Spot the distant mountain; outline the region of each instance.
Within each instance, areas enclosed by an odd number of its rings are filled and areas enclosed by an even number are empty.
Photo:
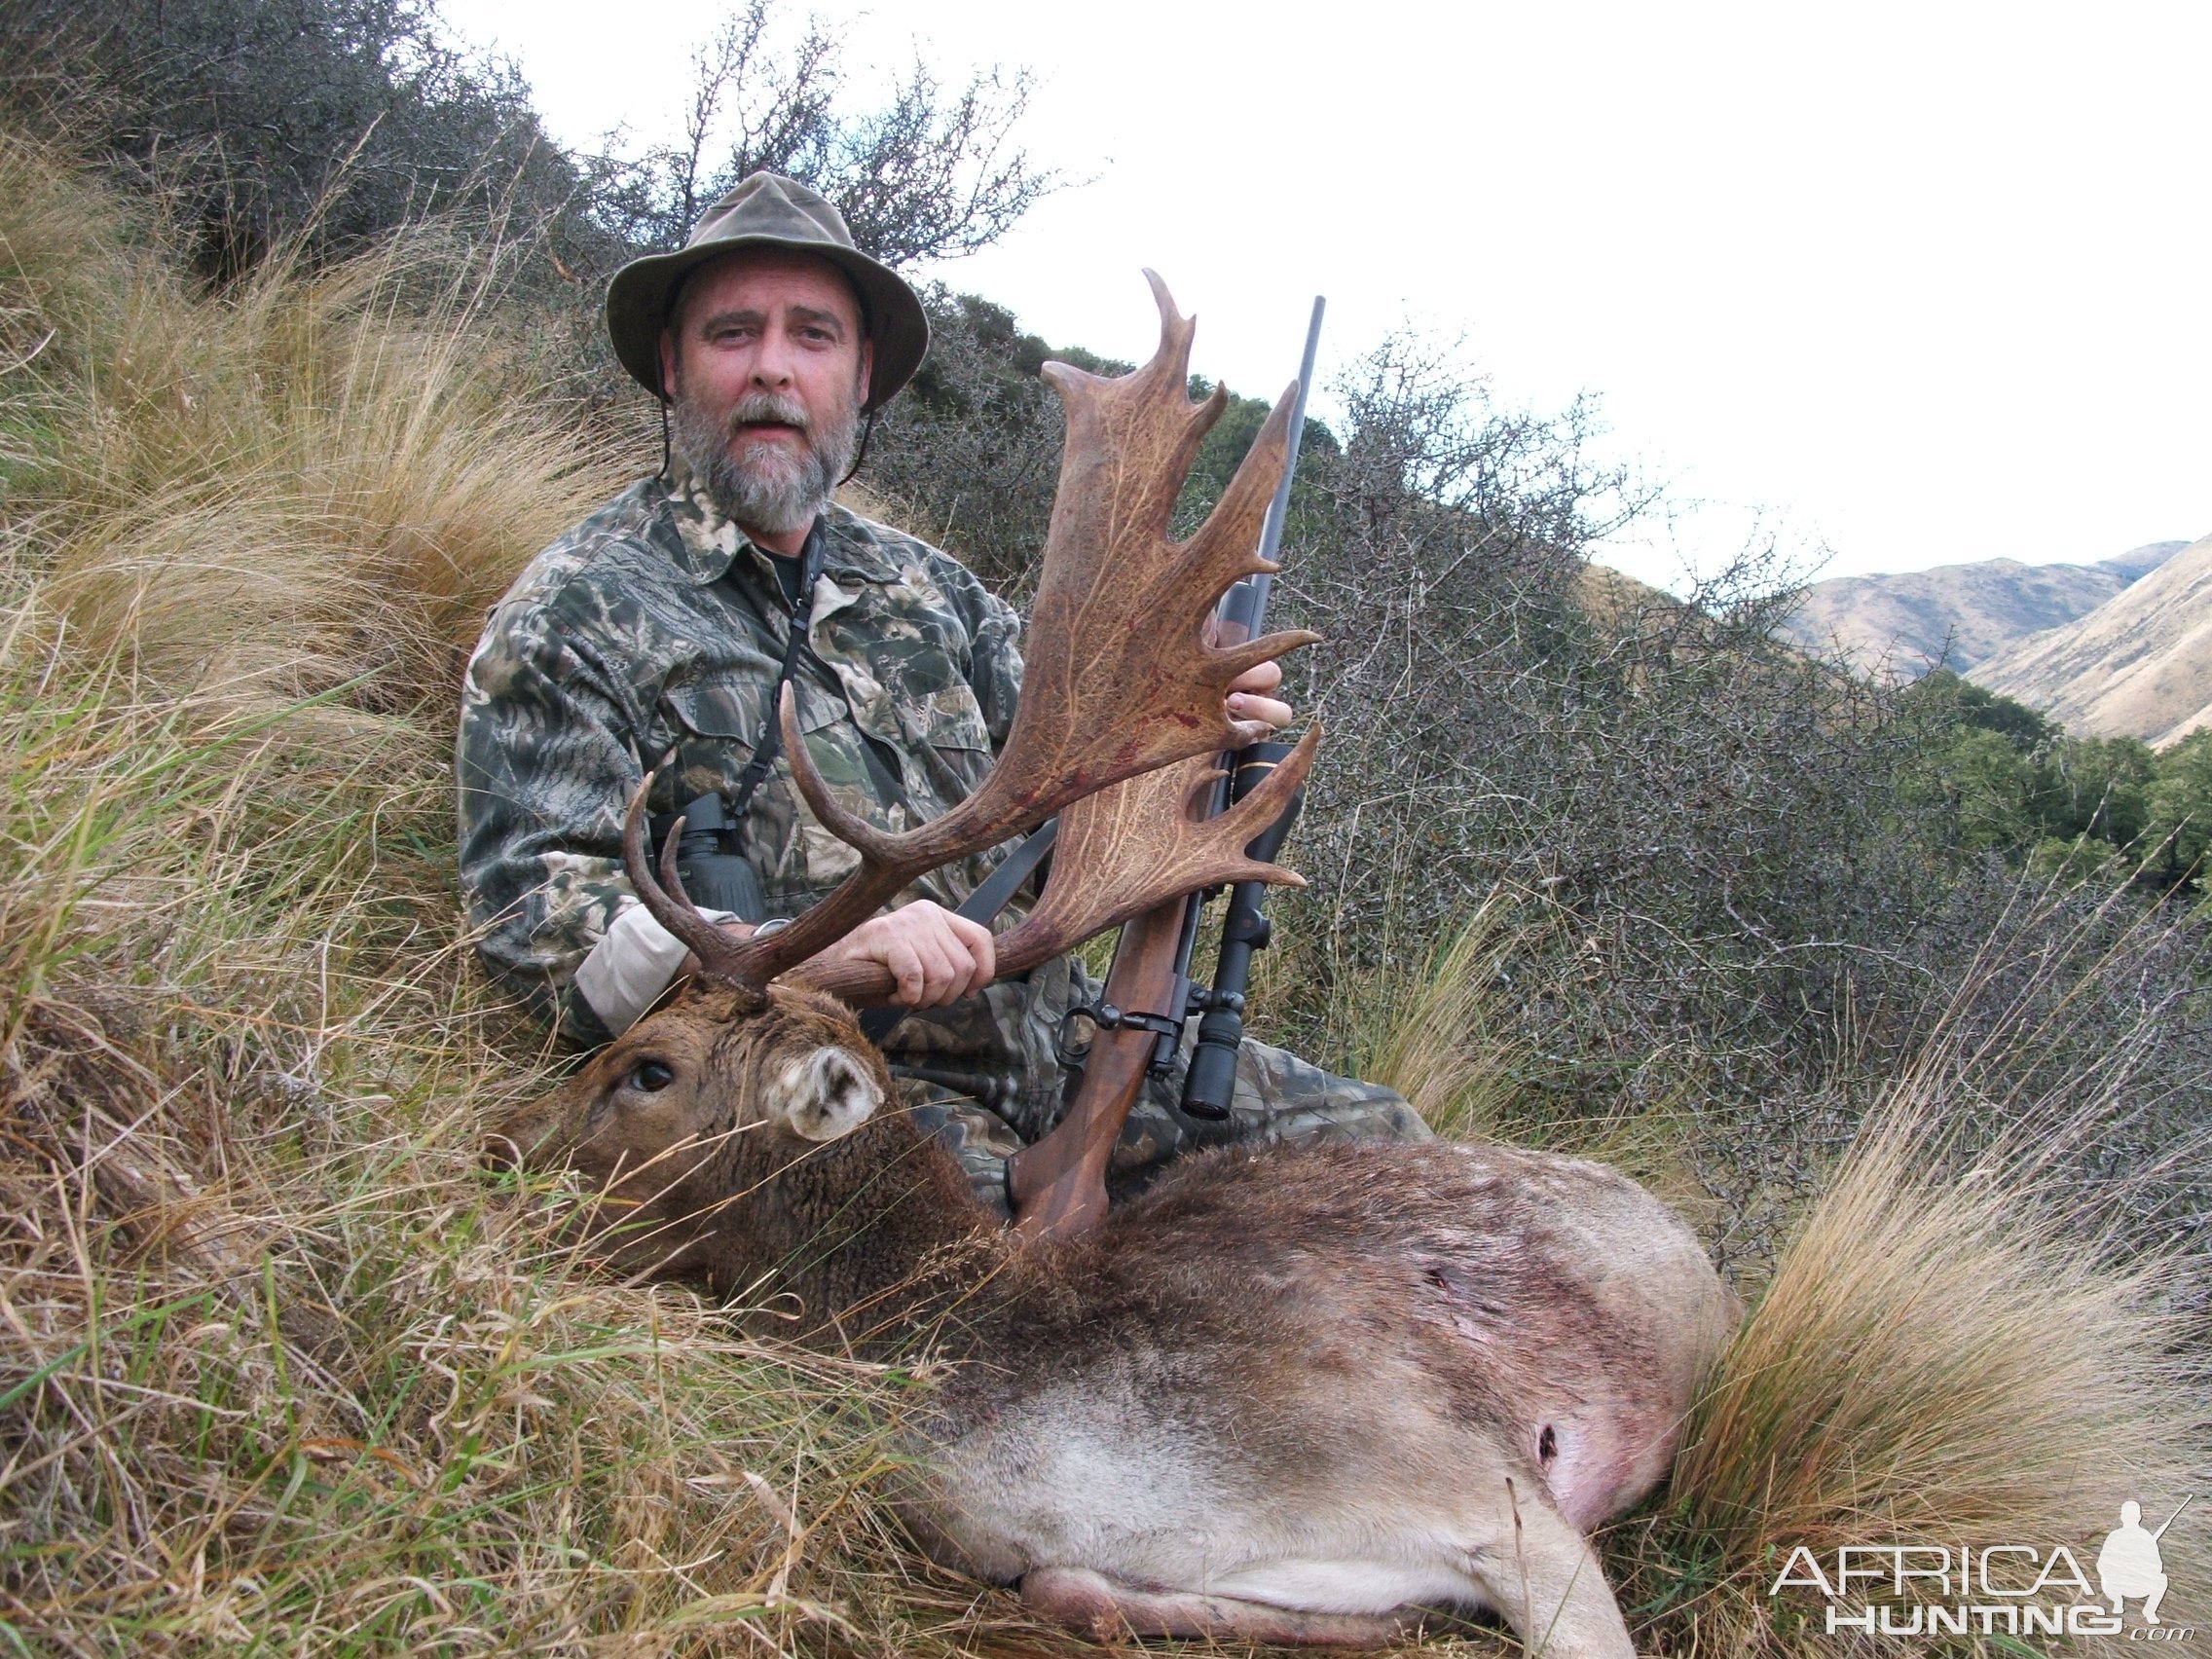
[[[2177,540],[2155,542],[2094,565],[2027,565],[2006,558],[1913,572],[1832,578],[1813,585],[1784,634],[1805,649],[1840,655],[1862,672],[1909,681],[1941,661],[1962,672],[2039,631],[2059,627],[2093,611],[2191,544]]]
[[[2120,574],[2125,583],[2133,583],[2162,566],[2193,543],[2183,540],[2151,542],[2115,558],[2102,561],[2094,568],[2113,571]]]
[[[2140,737],[2159,748],[2212,722],[2212,535],[2187,545],[2085,616],[2023,640],[1973,667],[1967,678],[2052,716],[2077,735]]]

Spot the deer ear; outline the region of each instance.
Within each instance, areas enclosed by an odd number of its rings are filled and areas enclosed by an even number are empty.
[[[880,1087],[859,1060],[840,1047],[824,1046],[784,1065],[765,1090],[768,1118],[808,1141],[825,1142],[845,1135],[874,1113],[883,1102]]]

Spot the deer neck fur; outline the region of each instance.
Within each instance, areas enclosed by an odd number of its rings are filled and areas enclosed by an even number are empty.
[[[908,1349],[933,1332],[970,1328],[968,1301],[1010,1264],[1014,1247],[1002,1223],[974,1198],[963,1170],[948,1149],[894,1106],[836,1140],[809,1145],[789,1136],[738,1136],[727,1191],[745,1196],[722,1210],[706,1241],[707,1277],[715,1290],[759,1309],[756,1321],[823,1346],[873,1354]]]

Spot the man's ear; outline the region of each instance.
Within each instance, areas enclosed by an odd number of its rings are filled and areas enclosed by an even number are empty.
[[[864,408],[867,405],[872,373],[873,350],[872,340],[864,338],[860,349],[857,386],[859,405]]]
[[[660,368],[661,393],[664,401],[674,401],[677,377],[678,355],[677,344],[672,330],[664,327],[660,334],[658,342]]]

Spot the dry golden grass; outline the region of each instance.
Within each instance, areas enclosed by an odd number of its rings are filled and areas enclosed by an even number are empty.
[[[1692,1420],[1663,1507],[1618,1530],[1612,1555],[1664,1649],[1746,1653],[1829,1651],[1848,1638],[1825,1633],[1820,1601],[1770,1593],[1788,1552],[1801,1545],[1832,1567],[1839,1545],[2065,1545],[2085,1566],[2130,1497],[2157,1523],[2212,1475],[2212,1357],[2204,1350],[2202,1248],[2186,1227],[2154,1237],[2130,1208],[2150,1205],[2161,1165],[2202,1160],[2208,1148],[2203,1124],[2128,1171],[2106,1168],[2102,1143],[2134,1127],[2141,1086],[2132,1033],[2036,1090],[1988,1083],[2003,1050],[2058,1041],[2119,951],[2082,977],[2041,964],[2006,990],[2000,962],[1986,951],[1915,1063],[1885,1091],[1793,1234]],[[2190,1627],[2212,1615],[2212,1530],[2185,1522],[2162,1541],[2172,1591],[2161,1613],[2168,1627]],[[1986,997],[2003,1006],[1971,1035],[1963,1013]],[[2050,891],[2022,888],[2021,903],[2048,902]],[[1900,1651],[1887,1637],[1868,1639],[1871,1651]]]
[[[1869,1124],[1796,1235],[1694,1417],[1664,1507],[1617,1531],[1613,1562],[1667,1651],[1794,1652],[1842,1640],[1822,1633],[1820,1601],[1769,1594],[1788,1553],[1800,1544],[1830,1565],[1840,1545],[2066,1545],[2085,1565],[2130,1496],[2157,1520],[2203,1483],[2207,1446],[2206,1368],[2199,1336],[2170,1303],[2174,1256],[2116,1260],[2112,1239],[2062,1207],[2039,1202],[2042,1159],[2006,1147],[1960,1167],[1945,1156],[1945,1097],[1911,1079]],[[2184,1527],[2165,1539],[2170,1625],[2203,1620],[2212,1564],[2203,1530]]]
[[[1503,971],[1508,958],[1529,950],[1543,924],[1535,907],[1502,891],[1493,893],[1415,973],[1356,981],[1343,1016],[1346,1031],[1377,1034],[1361,1046],[1357,1075],[1396,1088],[1437,1132],[1459,1138],[1508,1138],[1520,1127],[1515,1100],[1517,1067],[1525,1056],[1504,1014]]]
[[[234,295],[193,295],[162,254],[160,233],[36,146],[0,136],[0,709],[7,785],[0,812],[0,1642],[29,1652],[1060,1653],[1088,1645],[1029,1625],[1008,1598],[921,1568],[870,1497],[909,1378],[739,1340],[719,1313],[682,1290],[614,1284],[558,1241],[563,1190],[493,1182],[473,1157],[482,1115],[545,1084],[537,1038],[485,994],[455,912],[447,761],[456,654],[527,553],[607,493],[614,474],[506,336],[497,264],[429,230],[334,272],[273,268]],[[2000,1149],[1964,1184],[1928,1164],[1958,1079],[1936,1069],[1909,1080],[1809,1217],[1714,1390],[1671,1497],[1609,1541],[1651,1650],[1683,1654],[1787,1646],[1756,1571],[1777,1542],[1888,1526],[2093,1529],[2116,1492],[2153,1492],[2203,1445],[2155,1301],[2159,1262],[2119,1262],[2093,1230],[2034,1202],[2025,1152]],[[1374,1062],[1447,1125],[1488,1131],[1519,1124],[1501,963],[1545,924],[1502,901],[1415,977],[1346,994]],[[1638,1125],[1582,1125],[1569,1142],[1626,1147]],[[1404,1651],[1497,1651],[1480,1633]]]
[[[606,461],[505,350],[484,273],[427,232],[350,266],[313,275],[278,268],[219,300],[187,293],[158,242],[55,157],[0,140],[0,299],[15,354],[0,388],[7,514],[0,553],[0,722],[8,753],[0,882],[0,1638],[32,1652],[300,1651],[694,1650],[740,1627],[782,1646],[828,1620],[803,1562],[879,1525],[849,1496],[877,1455],[879,1377],[736,1343],[718,1314],[686,1295],[608,1284],[551,1242],[534,1205],[495,1192],[474,1165],[479,1111],[543,1085],[535,1044],[480,991],[451,896],[449,718],[460,649],[524,557],[608,490]]]
[[[9,511],[18,557],[39,562],[40,597],[86,659],[119,658],[144,690],[224,697],[256,708],[369,674],[374,689],[354,702],[401,712],[450,696],[461,656],[520,560],[608,495],[615,464],[545,397],[524,364],[526,346],[498,313],[497,264],[449,227],[427,226],[353,262],[309,274],[280,256],[215,302],[195,298],[158,245],[121,238],[122,214],[34,146],[0,137],[0,188],[11,204],[0,249],[9,346],[23,354],[46,342],[10,388]]]

